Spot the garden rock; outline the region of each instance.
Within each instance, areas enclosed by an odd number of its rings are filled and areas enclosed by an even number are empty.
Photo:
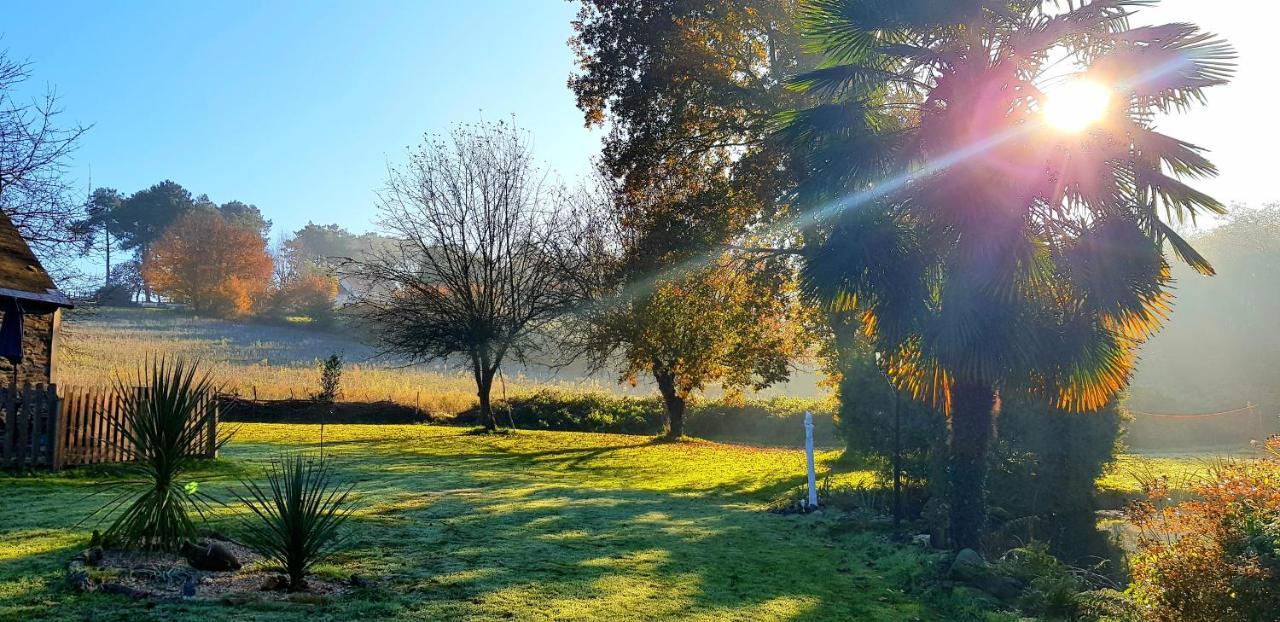
[[[216,541],[207,541],[186,548],[185,555],[189,564],[195,569],[209,571],[226,571],[237,570],[241,569],[241,563],[227,547]]]
[[[973,549],[966,548],[958,552],[951,566],[951,575],[956,579],[970,583],[990,575],[990,568],[986,561]]]
[[[282,591],[288,589],[289,585],[288,579],[280,575],[271,575],[263,583],[260,589],[262,591]]]
[[[928,548],[931,546],[932,536],[929,534],[920,534],[912,537],[912,544],[924,548]]]

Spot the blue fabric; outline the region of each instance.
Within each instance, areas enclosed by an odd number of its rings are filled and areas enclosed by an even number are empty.
[[[3,312],[3,320],[0,324],[0,357],[8,360],[15,366],[21,363],[23,359],[23,313],[15,298],[9,298],[0,303],[0,308]]]

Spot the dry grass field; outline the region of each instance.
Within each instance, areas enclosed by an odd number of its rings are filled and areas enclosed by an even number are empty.
[[[453,414],[476,403],[474,383],[468,375],[445,366],[406,366],[403,360],[381,357],[372,347],[342,335],[300,326],[249,324],[197,317],[169,310],[98,308],[72,311],[65,317],[57,383],[68,386],[108,386],[118,374],[128,375],[149,356],[178,356],[197,358],[229,392],[262,399],[304,398],[315,389],[319,377],[318,362],[337,352],[346,362],[340,399],[351,401],[387,400],[417,406],[434,414]],[[582,379],[538,367],[507,372],[505,390],[509,394],[547,388],[602,391],[623,391],[610,378]],[[497,397],[505,389],[495,387]]]

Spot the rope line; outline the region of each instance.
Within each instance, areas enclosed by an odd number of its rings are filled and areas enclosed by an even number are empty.
[[[1171,414],[1165,413],[1153,413],[1136,410],[1129,410],[1131,414],[1148,417],[1159,418],[1182,419],[1191,419],[1210,418],[1235,414],[1247,411],[1251,412],[1255,407],[1251,405],[1225,411],[1206,413]]]

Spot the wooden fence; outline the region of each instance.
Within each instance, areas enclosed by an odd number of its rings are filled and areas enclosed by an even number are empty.
[[[25,385],[19,388],[12,384],[0,388],[0,467],[19,468],[45,468],[56,470],[70,466],[131,461],[134,455],[133,447],[121,433],[122,404],[113,391],[102,388],[67,388],[61,391],[54,385]],[[207,458],[215,458],[217,447],[217,397],[211,395],[202,407],[216,410],[198,444],[190,450]]]

